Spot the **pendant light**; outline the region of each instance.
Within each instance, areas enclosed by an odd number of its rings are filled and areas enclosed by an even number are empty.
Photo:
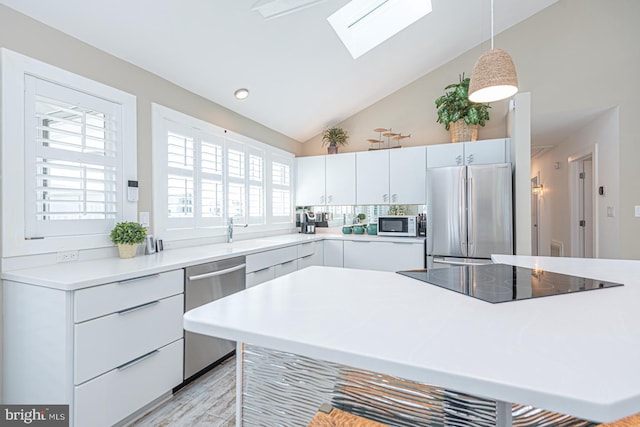
[[[469,100],[478,103],[485,103],[492,102],[508,98],[518,92],[518,81],[515,66],[512,59],[508,53],[501,49],[494,49],[494,13],[493,0],[491,0],[491,50],[482,54],[475,64],[471,75],[469,89]]]

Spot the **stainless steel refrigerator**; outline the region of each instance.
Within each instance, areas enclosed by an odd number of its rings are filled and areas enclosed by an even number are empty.
[[[454,264],[489,263],[492,254],[513,254],[512,192],[512,172],[510,163],[496,164],[431,168],[427,172],[427,268],[433,268]]]

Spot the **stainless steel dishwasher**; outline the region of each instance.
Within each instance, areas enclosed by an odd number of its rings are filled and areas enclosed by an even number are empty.
[[[245,257],[236,257],[185,268],[185,312],[218,299],[222,298],[245,289],[246,271]],[[185,351],[184,356],[184,381],[198,376],[223,359],[235,350],[235,342],[185,331],[184,338]]]

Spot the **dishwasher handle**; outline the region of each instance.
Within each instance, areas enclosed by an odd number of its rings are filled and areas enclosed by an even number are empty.
[[[242,269],[246,267],[246,263],[243,263],[236,266],[221,270],[202,274],[187,277],[189,281],[195,281],[204,279],[223,275],[237,271]]]

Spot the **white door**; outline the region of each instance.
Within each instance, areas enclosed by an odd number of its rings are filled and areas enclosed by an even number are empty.
[[[426,146],[412,147],[390,150],[389,155],[389,184],[391,203],[404,204],[426,204]]]
[[[539,242],[539,224],[538,226],[539,217],[538,201],[540,186],[539,188],[538,177],[531,178],[531,240],[532,244],[531,255],[536,256],[540,253],[538,248]]]
[[[371,205],[376,204],[391,203],[389,191],[389,150],[374,151],[358,152],[356,157],[357,161],[357,204],[362,205]]]
[[[590,156],[579,161],[579,174],[578,181],[579,185],[578,192],[578,210],[579,214],[578,223],[578,235],[579,239],[578,256],[585,258],[593,258],[593,196],[592,159]]]
[[[325,204],[325,156],[311,156],[309,157],[300,157],[296,158],[296,206],[312,206]]]
[[[356,204],[356,158],[355,153],[343,153],[345,154],[330,155],[326,155],[326,205],[352,205]]]

